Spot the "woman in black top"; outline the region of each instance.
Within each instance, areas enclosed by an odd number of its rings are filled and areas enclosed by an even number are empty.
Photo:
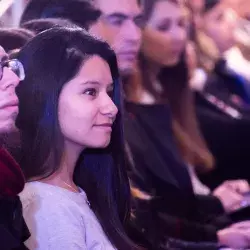
[[[186,163],[201,164],[210,169],[213,164],[213,159],[200,135],[195,122],[194,112],[190,106],[183,110],[183,105],[190,103],[192,97],[187,85],[187,71],[184,59],[179,62],[186,40],[186,31],[185,22],[181,14],[181,9],[176,1],[169,0],[167,1],[145,1],[145,15],[147,19],[147,24],[143,32],[144,37],[140,62],[138,73],[125,87],[128,102],[126,108],[128,112],[125,127],[126,136],[130,158],[130,177],[134,194],[138,198],[142,195],[146,199],[135,199],[134,213],[134,226],[141,237],[148,240],[156,248],[165,243],[166,236],[176,237],[184,240],[198,242],[211,241],[233,247],[244,247],[249,245],[249,237],[243,231],[232,229],[219,230],[230,225],[233,221],[225,214],[225,208],[230,210],[235,200],[228,206],[228,199],[222,196],[223,206],[219,199],[212,195],[202,196],[194,194]],[[248,190],[248,186],[241,182],[238,186],[242,191]],[[152,36],[157,42],[153,48]],[[162,66],[174,66],[163,69]],[[189,112],[185,116],[180,112]],[[234,242],[230,241],[234,235]],[[185,138],[190,135],[189,140]],[[174,115],[174,122],[171,116]],[[172,77],[167,79],[168,75]]]

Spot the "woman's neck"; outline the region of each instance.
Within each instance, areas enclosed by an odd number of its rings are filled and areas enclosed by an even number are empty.
[[[159,84],[157,80],[157,76],[161,68],[159,65],[152,63],[147,62],[149,61],[144,61],[144,66],[140,67],[138,67],[134,74],[133,74],[125,81],[124,85],[124,89],[126,96],[126,100],[130,102],[138,103],[143,104],[152,104],[156,103],[156,100],[153,94],[148,91],[145,87],[145,83],[144,82],[145,80],[150,82],[156,90],[157,92],[159,89]],[[144,76],[142,75],[145,74]]]
[[[47,178],[42,180],[42,182],[48,183],[57,186],[67,189],[71,191],[78,192],[78,187],[74,184],[73,179],[74,172],[77,160],[82,150],[83,149],[78,146],[76,146],[76,145],[66,141],[65,145],[64,150],[59,168],[58,169],[55,173]]]
[[[151,62],[147,62],[147,66],[149,74],[150,80],[153,83],[157,82],[157,77],[159,73],[161,68],[158,64]]]
[[[154,63],[147,62],[146,69],[147,67],[147,75],[146,80],[150,81],[150,83],[156,92],[161,92],[161,87],[158,81],[157,77],[159,73],[160,69],[160,66]],[[147,90],[144,85],[146,83],[141,82],[142,88],[142,92],[141,97],[139,101],[140,103],[149,104],[153,104],[157,102],[157,101],[154,95],[148,91]],[[144,73],[143,71],[142,74]]]

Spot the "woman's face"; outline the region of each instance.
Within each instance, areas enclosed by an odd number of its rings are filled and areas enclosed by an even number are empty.
[[[204,30],[207,35],[211,38],[212,38],[220,52],[222,53],[226,51],[232,47],[235,44],[234,31],[236,27],[237,21],[237,17],[236,12],[235,12],[230,8],[228,8],[228,6],[221,3],[222,4],[217,4],[214,8],[207,12],[204,16]]]
[[[3,70],[2,78],[0,81],[0,134],[8,133],[11,132],[16,129],[15,124],[15,120],[18,113],[18,99],[16,94],[15,89],[19,83],[19,79],[18,77],[13,71],[6,67],[4,67]],[[1,62],[7,59],[8,58],[6,53],[2,47],[0,45],[0,60]]]
[[[159,0],[154,6],[154,8],[143,33],[143,39],[142,50],[144,55],[148,58],[154,61],[159,65],[170,66],[175,65],[179,61],[181,53],[183,52],[186,43],[187,37],[187,26],[182,7],[176,4],[169,1],[163,0]]]
[[[60,128],[66,142],[80,147],[81,149],[86,147],[93,148],[102,148],[107,146],[110,141],[112,129],[112,125],[116,117],[118,110],[111,98],[113,91],[113,82],[109,66],[105,61],[98,56],[94,56],[84,62],[84,63],[75,77],[67,83],[64,86],[59,97],[59,103],[58,112]]]

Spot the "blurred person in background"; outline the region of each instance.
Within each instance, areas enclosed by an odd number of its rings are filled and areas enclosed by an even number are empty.
[[[124,85],[128,87],[126,94],[127,102],[125,106],[129,116],[125,122],[125,134],[129,145],[133,166],[130,173],[131,181],[138,195],[138,190],[144,194],[145,200],[138,199],[135,205],[135,225],[144,237],[153,244],[163,242],[167,235],[191,241],[212,241],[231,246],[249,246],[249,240],[244,232],[229,228],[219,231],[224,227],[229,226],[232,222],[225,213],[235,209],[244,197],[236,191],[239,187],[243,193],[250,189],[245,181],[231,182],[232,186],[226,183],[213,192],[215,196],[206,195],[204,196],[194,195],[193,188],[188,170],[187,164],[199,164],[208,169],[212,167],[214,161],[199,132],[195,119],[195,114],[192,105],[192,97],[191,92],[188,88],[188,75],[183,54],[187,39],[187,27],[182,14],[182,9],[178,2],[169,0],[170,1],[144,1],[144,10],[146,21],[146,25],[143,31],[143,38],[138,73]],[[234,234],[237,238],[233,243],[230,239]],[[173,230],[178,224],[178,230]],[[157,228],[155,235],[153,228]]]
[[[27,29],[21,28],[0,28],[0,43],[9,55],[9,59],[14,59],[21,48],[33,37],[34,37],[34,33],[31,31]],[[10,132],[7,136],[2,136],[2,143],[6,149],[10,152],[17,162],[19,162],[20,157],[19,146],[19,134],[17,130]]]
[[[116,1],[112,4],[107,5],[106,2],[96,0],[92,1],[84,0],[76,0],[72,1],[66,0],[53,0],[51,1],[31,0],[27,6],[21,18],[21,26],[25,22],[35,19],[46,18],[60,18],[67,19],[83,28],[85,28],[92,33],[105,38],[115,51],[117,55],[119,68],[122,74],[126,74],[126,71],[130,71],[134,66],[134,62],[136,59],[140,44],[140,32],[138,32],[142,24],[142,15],[138,12],[137,3],[135,0],[130,7],[130,1],[124,1],[119,4]],[[96,16],[100,14],[102,14],[100,19],[97,20]],[[120,8],[122,11],[122,15],[120,15]],[[93,7],[95,4],[96,8]]]
[[[198,30],[202,28],[203,26],[203,14],[202,16],[204,5],[204,1],[206,0],[188,0],[187,3],[187,4],[192,11],[192,19],[196,30]]]
[[[203,21],[203,30],[215,43],[221,55],[229,49],[235,44],[234,31],[236,24],[237,19],[236,14],[230,7],[221,0],[205,0],[204,12]]]
[[[226,1],[220,0],[205,0],[203,11],[204,15],[202,29],[195,29],[195,36],[198,54],[198,59],[199,63],[203,68],[205,70],[206,76],[203,80],[203,84],[199,90],[205,89],[205,92],[213,95],[220,100],[221,100],[227,105],[240,110],[240,112],[244,112],[245,107],[250,101],[250,92],[248,88],[247,79],[242,76],[242,74],[237,74],[233,68],[229,60],[228,55],[235,46],[236,45],[235,32],[238,22],[238,17],[237,13]],[[245,113],[247,116],[248,110],[247,108]],[[208,53],[203,51],[208,50]]]
[[[195,41],[195,50],[197,53],[197,59],[199,70],[204,73],[199,77],[203,79],[203,84],[200,84],[195,95],[196,105],[196,109],[201,130],[212,153],[216,161],[216,168],[202,179],[212,188],[214,188],[227,179],[236,179],[245,178],[250,181],[250,170],[245,166],[249,159],[248,153],[250,148],[248,142],[250,138],[249,129],[249,104],[248,106],[249,98],[248,81],[245,76],[229,65],[236,60],[230,60],[228,53],[232,55],[231,51],[234,51],[238,43],[236,39],[235,33],[239,28],[239,18],[240,12],[233,7],[226,1],[210,0],[206,0],[204,10],[207,24],[206,31],[211,37],[207,39],[209,37]],[[205,31],[199,30],[195,30],[196,38],[200,33]],[[208,54],[204,57],[203,51],[207,48]],[[232,29],[228,32],[222,32],[221,29]],[[239,66],[242,64],[237,60]],[[246,13],[246,6],[243,11]],[[217,40],[219,45],[217,50]],[[192,87],[196,84],[192,82]],[[231,45],[231,49],[227,50]]]
[[[23,190],[24,184],[24,177],[20,168],[13,158],[11,156],[4,148],[1,143],[0,154],[0,231],[1,249],[6,250],[12,249],[23,250],[28,249],[22,244],[29,236],[29,232],[23,219],[22,214],[22,206],[19,198],[17,195]],[[1,140],[3,136],[7,137],[9,133],[11,133],[16,130],[15,122],[18,111],[18,99],[16,95],[15,90],[20,81],[24,79],[25,76],[22,64],[16,60],[9,60],[7,54],[1,46],[0,48],[0,60],[1,58],[0,77],[0,128]]]
[[[250,84],[250,76],[249,72],[250,60],[250,55],[249,51],[250,45],[250,2],[245,0],[240,0],[237,12],[239,16],[237,23],[236,29],[234,31],[234,35],[236,43],[235,44],[226,54],[225,56],[227,61],[227,64],[228,68],[240,75],[247,80],[247,83]]]
[[[140,2],[139,0],[123,0],[119,1],[115,0],[110,0],[108,5],[105,0],[93,0],[92,2],[96,8],[100,10],[102,14],[101,15],[100,22],[107,27],[107,32],[104,37],[114,50],[117,56],[118,64],[121,75],[124,76],[131,73],[134,69],[141,43],[141,29],[144,24],[143,16],[141,11]],[[90,30],[91,33],[96,34],[100,33],[98,29],[94,25]]]

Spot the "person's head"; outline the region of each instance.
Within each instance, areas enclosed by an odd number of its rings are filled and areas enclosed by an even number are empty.
[[[207,35],[212,38],[219,50],[221,54],[222,53],[231,48],[235,44],[234,33],[237,18],[236,17],[236,13],[230,8],[224,2],[220,0],[205,0],[204,17],[204,24],[203,29],[206,34]]]
[[[58,18],[43,18],[39,19],[34,19],[21,24],[21,27],[31,31],[37,34],[54,27],[66,27],[72,25],[72,22],[66,19]]]
[[[100,16],[100,11],[93,7],[93,5],[87,0],[30,0],[27,5],[22,15],[20,23],[21,25],[26,22],[30,21],[34,19],[57,18],[67,19],[83,28],[88,29],[90,25],[96,22]]]
[[[104,24],[106,28],[107,32],[102,35],[105,40],[110,44],[114,50],[116,54],[118,62],[118,66],[121,74],[126,75],[131,74],[134,68],[137,58],[141,43],[141,29],[143,25],[143,19],[141,6],[139,0],[109,0],[108,5],[106,0],[89,0],[100,10],[102,14],[100,20]],[[94,25],[89,31],[94,34],[98,34],[99,30]]]
[[[17,49],[19,49],[27,43],[34,35],[34,33],[33,32],[23,28],[0,28],[0,43],[3,48],[8,52]]]
[[[19,84],[20,78],[23,79],[24,75],[22,66],[19,62],[14,60],[10,61],[8,60],[8,56],[4,49],[0,45],[0,135],[4,135],[4,134],[12,132],[16,129],[15,124],[16,117],[18,113],[18,99],[15,91],[18,84]]]
[[[84,149],[83,154],[79,159],[75,172],[75,183],[85,190],[90,201],[92,208],[109,238],[117,249],[132,249],[132,244],[126,236],[123,226],[128,210],[128,198],[129,192],[127,178],[123,164],[123,147],[120,111],[117,115],[117,109],[121,107],[119,77],[115,54],[106,43],[91,36],[80,28],[53,28],[39,34],[28,43],[20,52],[18,58],[24,65],[26,77],[17,90],[20,111],[16,123],[21,135],[21,148],[23,155],[21,163],[26,179],[39,179],[48,177],[57,171],[67,149],[71,148],[71,153],[75,154]]]
[[[194,24],[194,28],[198,30],[202,28],[203,26],[203,12],[205,0],[189,0],[188,5],[191,11],[193,23]]]
[[[142,53],[145,58],[160,66],[175,65],[179,61],[181,53],[183,52],[187,39],[187,28],[186,21],[184,16],[183,7],[178,0],[144,0],[144,12],[146,20],[145,28],[143,32],[142,49]]]

